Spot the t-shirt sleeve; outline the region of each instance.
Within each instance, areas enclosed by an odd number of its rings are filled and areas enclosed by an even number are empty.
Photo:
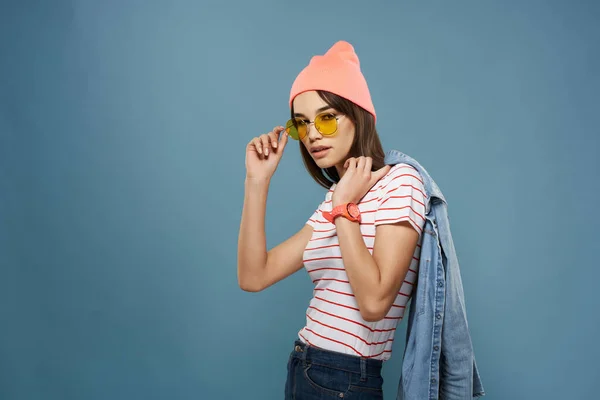
[[[393,166],[386,176],[381,179],[381,186],[379,200],[375,217],[375,225],[392,224],[403,221],[409,222],[420,235],[425,224],[425,212],[426,196],[423,182],[417,170],[410,166],[402,164]]]

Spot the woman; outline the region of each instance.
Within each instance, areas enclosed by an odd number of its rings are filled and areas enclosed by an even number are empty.
[[[261,291],[301,269],[306,269],[315,286],[306,315],[306,324],[299,332],[289,359],[285,391],[286,399],[307,399],[336,398],[371,399],[382,398],[382,363],[390,358],[395,329],[402,317],[416,281],[421,235],[425,220],[425,193],[422,180],[416,170],[406,164],[384,165],[384,153],[376,128],[376,116],[367,84],[361,72],[358,57],[349,43],[340,40],[324,54],[313,57],[293,83],[290,96],[291,120],[252,140],[247,144],[245,194],[238,247],[238,275],[240,288],[252,292]],[[298,232],[267,252],[264,226],[267,195],[269,184],[290,138],[298,140],[305,167],[316,182],[328,189],[324,200]]]

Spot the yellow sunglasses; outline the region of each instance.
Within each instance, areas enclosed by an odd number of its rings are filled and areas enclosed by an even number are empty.
[[[343,117],[344,115],[337,116],[330,112],[326,112],[317,115],[313,122],[297,117],[288,120],[285,129],[289,136],[296,140],[301,140],[305,138],[308,133],[309,127],[313,123],[320,134],[327,136],[332,136],[337,132],[339,119]]]

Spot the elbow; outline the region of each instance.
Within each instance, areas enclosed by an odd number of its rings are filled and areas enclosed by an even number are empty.
[[[361,312],[361,315],[364,321],[369,322],[377,322],[383,320],[385,316],[385,314],[371,313],[367,313]]]
[[[367,322],[377,322],[383,320],[387,314],[389,308],[386,308],[381,302],[371,301],[365,303],[360,309],[360,313],[362,318]]]
[[[240,284],[239,286],[241,290],[246,291],[244,292],[256,293],[262,291],[262,288],[260,288],[256,286],[245,284]]]
[[[238,285],[240,289],[246,292],[259,292],[266,288],[265,287],[263,280],[260,273],[253,272],[257,268],[251,269],[247,264],[238,261],[237,272],[237,277]]]
[[[257,282],[253,280],[245,279],[244,279],[238,275],[238,284],[241,290],[248,292],[254,293],[259,292],[263,290],[263,287]]]

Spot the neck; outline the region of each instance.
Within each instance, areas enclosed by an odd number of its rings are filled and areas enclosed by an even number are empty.
[[[344,163],[341,163],[335,166],[335,167],[337,171],[339,177],[342,178],[345,172],[344,165]]]

